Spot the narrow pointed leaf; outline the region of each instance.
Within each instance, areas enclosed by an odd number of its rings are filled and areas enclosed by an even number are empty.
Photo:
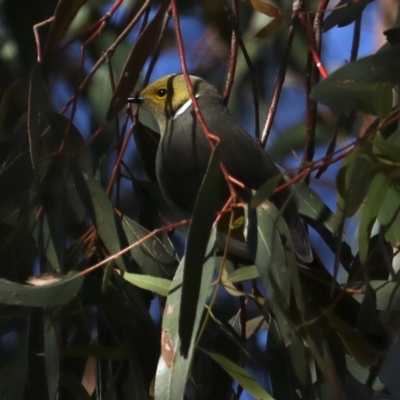
[[[171,285],[171,289],[166,302],[162,326],[161,355],[158,363],[155,386],[155,400],[170,400],[183,399],[190,366],[192,362],[194,350],[194,345],[209,291],[209,289],[215,266],[215,258],[211,256],[214,254],[215,240],[215,229],[211,236],[206,253],[206,261],[204,262],[200,285],[200,291],[197,303],[197,307],[194,312],[195,318],[190,346],[186,358],[183,357],[179,350],[180,344],[180,339],[178,329],[178,322],[180,318],[180,304],[182,300],[181,293],[184,265],[185,267],[185,258],[182,259]]]
[[[124,273],[123,278],[129,282],[143,289],[152,291],[162,296],[168,296],[171,284],[171,281],[166,279],[145,275],[129,273]]]
[[[74,273],[72,273],[67,276],[58,276],[58,281],[57,282],[42,286],[35,286],[20,284],[2,279],[0,279],[0,304],[17,305],[35,307],[51,307],[65,303],[71,300],[77,295],[81,288],[83,283],[84,277]]]
[[[213,352],[206,351],[202,350],[217,363],[236,381],[246,390],[255,397],[260,400],[273,400],[273,397],[267,393],[251,375],[247,371],[236,364],[224,356]]]
[[[126,103],[129,96],[133,90],[145,63],[148,57],[155,49],[162,25],[166,10],[167,2],[164,2],[159,8],[154,18],[150,21],[134,44],[125,64],[119,81],[111,100],[109,109],[107,113],[107,120],[113,119]]]
[[[96,228],[99,235],[110,254],[116,254],[126,247],[128,243],[121,226],[114,213],[114,210],[110,200],[104,190],[96,179],[81,171],[76,163],[71,163],[73,178],[80,197],[88,212],[93,223]],[[127,271],[129,264],[126,254],[119,257],[114,261],[122,271]]]
[[[157,237],[153,235],[153,236],[149,238],[139,245],[132,248],[131,253],[132,257],[142,270],[144,274],[162,278],[172,278],[178,264],[178,261]],[[151,233],[136,222],[125,216],[122,217],[122,225],[128,241],[131,245]]]
[[[180,305],[179,328],[179,334],[181,342],[180,350],[184,357],[187,356],[193,333],[193,329],[196,316],[197,303],[199,298],[201,279],[205,253],[209,239],[211,228],[215,219],[215,214],[219,202],[219,198],[221,178],[220,161],[218,148],[218,144],[212,153],[206,173],[197,197],[196,202],[188,235],[182,285],[182,296]]]
[[[384,174],[376,174],[372,182],[365,200],[365,204],[362,210],[359,227],[359,252],[360,260],[362,264],[366,262],[368,253],[370,235],[378,214],[389,188],[390,182]]]

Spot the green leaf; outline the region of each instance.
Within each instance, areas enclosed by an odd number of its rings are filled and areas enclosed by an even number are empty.
[[[83,283],[84,277],[76,273],[71,273],[66,276],[57,275],[55,283],[48,284],[44,281],[44,286],[35,286],[20,284],[2,279],[0,279],[0,304],[4,304],[20,306],[39,307],[50,307],[63,304],[73,299],[81,289]]]
[[[364,206],[362,209],[359,226],[359,252],[360,260],[362,264],[366,262],[368,253],[370,235],[374,224],[384,200],[390,185],[390,182],[384,174],[377,174],[373,179],[366,197]]]
[[[368,385],[368,381],[370,376],[370,369],[362,367],[357,363],[355,359],[348,355],[346,355],[346,363],[348,372],[358,381],[364,385]],[[376,391],[384,390],[384,386],[378,377],[376,377],[373,382],[372,388]]]
[[[154,235],[137,246],[134,247],[130,250],[132,257],[142,270],[144,274],[162,278],[172,278],[176,270],[178,263],[174,256],[155,235]],[[126,216],[122,216],[122,227],[126,235],[128,242],[132,244],[140,240],[151,233],[143,227]]]
[[[148,57],[155,49],[165,15],[167,5],[166,3],[162,3],[153,19],[145,27],[133,46],[121,74],[120,79],[112,97],[106,119],[108,121],[116,116],[123,106],[127,104],[127,99],[133,90],[145,63]]]
[[[81,199],[87,210],[93,223],[95,226],[100,237],[111,255],[119,253],[128,243],[122,229],[120,222],[115,216],[113,207],[110,200],[98,181],[92,177],[81,171],[76,163],[71,163],[72,172],[75,184]],[[129,270],[129,263],[126,254],[123,254],[114,261],[123,272]]]
[[[255,255],[255,262],[262,282],[267,291],[276,290],[271,286],[274,282],[281,295],[281,299],[285,304],[284,308],[288,307],[291,288],[291,278],[290,273],[287,267],[287,262],[277,227],[278,219],[283,220],[281,214],[273,204],[269,202],[265,202],[254,211],[246,208],[247,226],[246,239],[249,249]]]
[[[186,248],[185,260],[182,284],[182,296],[180,305],[179,326],[179,334],[181,342],[180,350],[183,356],[187,356],[190,345],[192,341],[193,329],[196,316],[195,312],[199,297],[201,280],[203,269],[204,258],[212,226],[215,220],[215,216],[220,198],[221,171],[220,166],[219,148],[217,144],[214,149],[211,155],[206,173],[203,179],[196,201],[189,230]]]
[[[369,189],[371,179],[368,175],[368,170],[370,170],[372,163],[370,156],[370,146],[364,146],[357,151],[350,153],[344,159],[337,177],[337,184],[339,197],[337,203],[338,214],[347,217],[353,216],[359,209]]]
[[[366,6],[374,0],[360,0],[356,1],[348,0],[341,0],[335,7],[333,10],[324,21],[323,24],[324,32],[325,32],[336,26],[343,27],[348,25],[356,20],[361,14]]]
[[[390,113],[392,108],[393,100],[393,96],[392,89],[389,85],[385,84],[378,84],[375,90],[374,97],[374,102],[377,116],[379,117],[380,121],[382,121],[386,119]]]
[[[257,268],[258,267],[254,265],[252,266],[242,267],[235,270],[231,273],[228,276],[226,280],[227,282],[234,283],[241,282],[249,280],[256,279],[259,277],[259,273]]]
[[[385,234],[385,239],[390,242],[392,246],[397,248],[400,247],[400,193],[395,186],[391,186],[387,191],[385,198],[381,207],[378,214],[378,220],[382,227],[383,231]]]
[[[206,354],[222,367],[225,371],[227,373],[235,380],[246,390],[255,397],[260,400],[274,400],[257,382],[247,371],[236,364],[224,356],[216,353],[203,350]]]
[[[47,383],[49,398],[51,400],[56,400],[57,396],[58,389],[59,373],[59,347],[57,338],[58,332],[56,323],[53,319],[50,314],[45,317],[44,324],[44,346],[45,364]]]
[[[143,289],[152,291],[162,296],[168,296],[171,284],[170,280],[165,279],[152,276],[144,275],[129,273],[124,273],[123,278],[129,282]]]
[[[39,220],[35,220],[38,214],[38,209],[36,208],[31,211],[30,215],[32,230],[32,235],[36,243],[41,250],[46,256],[49,262],[57,272],[61,272],[61,256],[58,251],[60,247],[59,243],[57,242],[60,237],[60,232],[55,231],[50,224],[52,222],[47,213],[45,211],[42,216]]]
[[[162,323],[161,355],[158,364],[155,385],[155,400],[170,400],[183,399],[190,366],[192,362],[195,341],[202,317],[212,277],[214,272],[215,260],[212,256],[214,250],[215,236],[215,229],[210,238],[209,244],[206,253],[206,260],[202,268],[202,272],[200,284],[200,291],[197,302],[197,306],[194,311],[195,319],[189,349],[185,359],[179,351],[180,340],[178,329],[178,322],[180,318],[181,288],[185,263],[185,258],[183,258],[174,277],[169,294],[167,298]]]
[[[80,9],[88,0],[59,0],[54,14],[54,19],[51,26],[50,32],[48,36],[44,51],[43,58],[43,62],[49,62],[54,55],[54,53],[58,48],[59,44],[60,44],[73,20]]]
[[[400,145],[395,143],[395,137],[391,139],[385,140],[379,132],[374,136],[373,147],[373,154],[377,156],[393,162],[393,163],[397,163],[396,167],[398,168],[398,163],[400,163]]]
[[[385,46],[374,55],[363,58],[339,68],[327,78],[315,86],[311,94],[311,98],[316,101],[328,105],[334,113],[341,114],[354,109],[360,109],[365,112],[370,113],[375,113],[375,103],[374,99],[378,84],[388,84],[390,88],[397,83],[400,67],[399,46]]]
[[[264,201],[269,199],[273,193],[279,182],[282,181],[282,177],[280,174],[276,176],[274,176],[266,181],[257,191],[252,198],[250,202],[250,206],[251,208],[255,208],[262,204]]]

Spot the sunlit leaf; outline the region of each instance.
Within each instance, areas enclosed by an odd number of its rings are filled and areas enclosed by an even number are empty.
[[[227,276],[227,281],[233,283],[242,282],[248,280],[256,279],[259,277],[259,273],[257,267],[255,266],[250,266],[246,267],[242,267],[235,270]]]
[[[169,280],[152,276],[144,275],[129,273],[124,273],[123,275],[124,279],[133,284],[143,289],[152,291],[162,296],[168,296],[169,290],[171,285],[171,281]]]

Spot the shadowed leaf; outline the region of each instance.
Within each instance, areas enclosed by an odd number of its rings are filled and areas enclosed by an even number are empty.
[[[0,282],[0,304],[17,305],[35,307],[51,307],[65,303],[73,299],[80,290],[83,283],[84,277],[74,273],[72,273],[67,276],[57,276],[58,281],[54,283],[48,284],[40,287],[15,283],[1,279]]]
[[[79,10],[88,0],[59,0],[54,14],[54,17],[45,47],[43,57],[43,62],[48,62],[53,55],[56,50],[64,37],[68,29]]]
[[[179,334],[181,342],[180,350],[183,356],[187,356],[192,339],[198,299],[199,297],[204,258],[210,234],[211,228],[215,219],[219,198],[221,175],[219,154],[217,145],[214,149],[211,156],[207,170],[202,183],[197,197],[189,230],[187,242],[182,285],[182,296],[180,305],[179,326]]]
[[[391,87],[398,82],[398,78],[400,69],[399,45],[394,47],[385,45],[375,54],[358,60],[352,63],[345,65],[334,72],[327,78],[315,86],[311,94],[311,98],[330,107],[334,113],[341,114],[356,108],[368,113],[372,114],[376,113],[374,98],[378,84],[387,84]]]
[[[203,264],[200,285],[200,293],[196,302],[197,306],[194,312],[195,319],[190,340],[190,343],[186,358],[183,357],[179,350],[180,340],[178,329],[178,322],[180,319],[180,305],[182,301],[181,292],[185,262],[185,258],[182,259],[171,285],[170,292],[167,299],[163,316],[161,346],[161,355],[158,364],[155,387],[155,400],[172,400],[184,398],[185,387],[189,371],[193,356],[195,339],[197,335],[208,293],[215,265],[215,258],[212,257],[215,245],[215,229],[210,238],[209,244],[206,253],[206,260]]]
[[[106,116],[107,121],[115,117],[115,116],[127,102],[129,96],[133,90],[145,63],[148,57],[155,49],[161,29],[167,6],[167,2],[164,2],[159,8],[154,18],[147,25],[135,43],[128,57],[124,67],[119,81],[111,100],[109,109]]]
[[[248,372],[224,356],[213,352],[206,351],[202,350],[217,363],[236,381],[247,391],[258,399],[263,400],[273,400],[273,397],[268,394],[257,382]]]

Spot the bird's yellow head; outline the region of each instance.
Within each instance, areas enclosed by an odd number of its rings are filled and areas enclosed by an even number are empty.
[[[128,102],[141,104],[153,114],[159,126],[162,135],[165,131],[168,120],[175,118],[188,109],[191,104],[191,99],[183,74],[175,74],[162,77],[128,99]],[[196,97],[203,96],[210,96],[216,98],[220,98],[215,88],[199,77],[191,76],[190,77]]]

